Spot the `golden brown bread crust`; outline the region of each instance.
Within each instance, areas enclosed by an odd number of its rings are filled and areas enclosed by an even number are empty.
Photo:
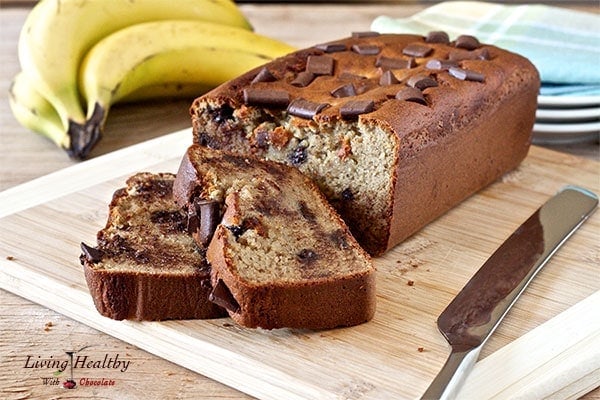
[[[217,318],[226,315],[223,309],[208,300],[210,289],[210,269],[203,254],[186,232],[186,217],[175,204],[172,197],[173,174],[160,174],[140,173],[128,178],[126,187],[116,191],[109,206],[109,215],[105,228],[97,233],[98,246],[93,248],[82,244],[83,253],[80,258],[91,295],[99,313],[112,319],[153,320]]]
[[[213,300],[227,308],[232,319],[245,327],[323,329],[360,324],[371,319],[375,311],[375,270],[368,255],[357,243],[342,220],[328,203],[313,182],[295,169],[286,165],[239,156],[195,145],[189,148],[182,160],[173,189],[175,200],[185,209],[190,209],[199,198],[219,202],[223,214],[207,249],[207,258],[212,267]]]
[[[101,315],[116,320],[158,321],[169,320],[196,319],[211,319],[226,316],[225,311],[208,300],[208,296],[211,290],[210,281],[207,277],[199,274],[179,275],[150,275],[133,272],[124,272],[118,273],[94,270],[92,263],[83,260],[85,278],[96,308]]]
[[[343,47],[344,51],[330,52],[320,45],[285,56],[223,85],[195,100],[191,108],[195,142],[212,147],[284,162],[295,166],[314,179],[347,223],[363,247],[373,255],[380,255],[464,199],[519,165],[526,155],[530,144],[539,87],[539,76],[534,66],[525,58],[493,46],[479,45],[472,49],[456,48],[457,42],[434,43],[421,36],[386,34],[369,37],[353,37],[329,43]],[[282,90],[288,93],[290,103],[299,98],[313,102],[312,116],[290,115],[291,108],[261,104],[243,97],[249,90]],[[360,148],[361,141],[385,148],[386,171],[377,180],[390,182],[376,191],[369,193],[369,163],[377,160],[377,155]],[[307,86],[294,81],[307,69],[308,59],[323,57],[333,59],[332,74],[315,75]],[[406,101],[396,97],[400,91],[414,85],[413,78],[420,75],[431,78],[436,84],[418,89],[423,97],[420,101]],[[350,100],[373,101],[372,108],[352,119],[341,115],[343,106]],[[455,60],[457,69],[427,67],[427,62],[433,60]],[[336,89],[353,83],[355,96],[335,97]],[[414,46],[428,49],[426,55],[408,55],[406,49]],[[412,61],[411,68],[390,66],[390,61]],[[378,54],[363,54],[368,46],[378,47]],[[255,79],[265,68],[272,77]],[[458,79],[455,72],[471,74],[466,80]],[[393,73],[395,80],[381,78],[387,71]],[[332,137],[328,143],[322,136]]]

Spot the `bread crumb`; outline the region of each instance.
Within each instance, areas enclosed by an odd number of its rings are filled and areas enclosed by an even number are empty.
[[[344,138],[342,141],[340,148],[337,153],[338,157],[343,161],[344,161],[352,155],[352,150],[349,138]]]
[[[278,126],[269,133],[269,139],[272,144],[279,149],[283,149],[288,143],[292,137],[292,133],[286,129],[280,126]]]

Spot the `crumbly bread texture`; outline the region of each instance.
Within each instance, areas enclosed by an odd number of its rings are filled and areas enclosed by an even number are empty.
[[[425,36],[363,32],[346,39],[322,44],[285,56],[223,85],[195,100],[191,108],[195,142],[211,147],[285,163],[296,167],[313,179],[347,223],[360,244],[372,255],[382,254],[472,194],[519,165],[528,152],[540,84],[537,70],[526,58],[496,47],[481,44],[473,36],[461,36],[452,41],[442,32],[433,32]]]
[[[375,311],[375,270],[369,256],[357,243],[342,220],[330,205],[313,182],[296,169],[279,163],[261,161],[250,157],[238,156],[193,144],[188,150],[182,160],[173,189],[174,196],[178,204],[188,210],[190,214],[214,220],[214,216],[199,211],[198,204],[217,204],[212,213],[218,213],[217,223],[212,238],[198,237],[201,241],[208,240],[207,260],[211,263],[213,291],[210,298],[227,309],[233,320],[245,327],[325,329],[360,324],[371,319]],[[201,221],[193,225],[202,226]]]
[[[83,266],[87,283],[96,307],[100,314],[113,319],[154,320],[215,318],[227,315],[223,309],[207,299],[211,290],[210,279],[210,269],[204,254],[187,232],[187,217],[175,203],[171,194],[175,174],[165,174],[138,173],[127,180],[125,188],[117,189],[110,204],[107,225],[97,233],[97,248],[82,244],[82,253],[80,260]]]

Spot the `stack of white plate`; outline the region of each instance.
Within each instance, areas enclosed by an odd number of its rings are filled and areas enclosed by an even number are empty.
[[[534,129],[533,142],[540,145],[553,144],[562,144],[592,142],[597,142],[600,137],[600,96],[539,96]]]

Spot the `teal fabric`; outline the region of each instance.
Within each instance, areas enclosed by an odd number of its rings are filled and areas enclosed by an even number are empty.
[[[482,42],[495,45],[520,54],[530,59],[540,72],[542,83],[541,95],[550,96],[600,96],[600,16],[594,14],[574,11],[546,5],[509,5],[472,1],[448,1],[430,7],[408,18],[399,19],[392,16],[379,16],[372,22],[371,29],[383,33],[408,33],[423,34],[435,30],[444,30],[453,38],[461,34],[469,34],[478,37]]]

